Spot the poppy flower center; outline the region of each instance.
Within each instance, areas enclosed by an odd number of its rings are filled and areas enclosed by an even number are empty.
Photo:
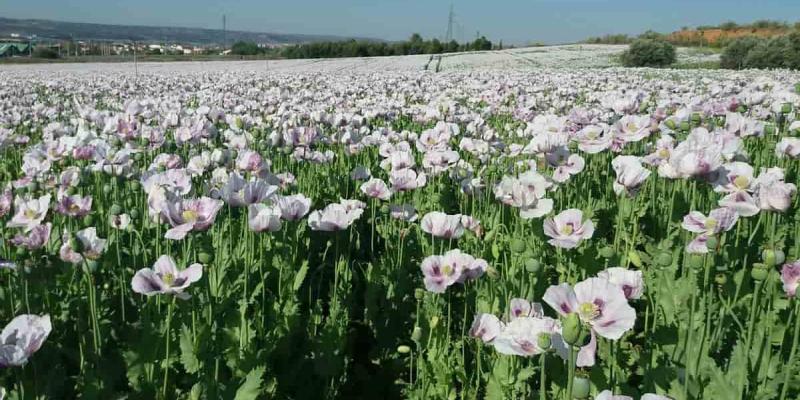
[[[198,214],[196,211],[192,210],[186,210],[182,212],[182,216],[185,221],[188,222],[195,222],[198,218]]]
[[[169,286],[171,286],[175,281],[175,275],[171,273],[167,273],[162,276],[162,281]]]
[[[587,302],[580,304],[578,310],[579,316],[584,320],[592,320],[600,316],[600,308],[597,304]]]
[[[718,221],[714,218],[710,217],[706,219],[705,224],[704,224],[706,229],[711,230],[715,229],[717,227],[718,223]]]
[[[571,224],[567,224],[561,228],[561,233],[564,235],[570,235],[574,233],[574,226]]]
[[[736,187],[740,189],[744,189],[748,187],[750,182],[748,177],[740,175],[735,178],[733,182]]]
[[[452,265],[448,264],[446,264],[442,266],[442,273],[446,276],[452,276],[455,270],[455,269]]]
[[[669,151],[665,148],[663,148],[658,151],[658,156],[661,158],[668,158],[669,156]]]

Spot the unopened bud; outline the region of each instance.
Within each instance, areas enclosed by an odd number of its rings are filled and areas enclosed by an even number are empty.
[[[409,346],[405,345],[401,345],[397,347],[397,352],[401,354],[407,354],[411,352],[411,348]]]
[[[419,326],[415,326],[412,332],[411,339],[415,342],[419,342],[422,336],[422,330]]]
[[[582,326],[579,318],[576,313],[570,313],[564,318],[562,328],[562,336],[566,343],[570,345],[574,345],[579,342]]]
[[[435,316],[430,319],[430,328],[433,329],[437,327],[439,322],[439,317],[437,316]]]
[[[511,248],[513,252],[518,253],[522,253],[524,252],[526,248],[526,244],[523,240],[518,238],[514,238],[511,243]]]
[[[546,333],[541,333],[538,335],[537,342],[537,346],[541,349],[545,351],[549,350],[552,344],[552,342],[551,335]]]

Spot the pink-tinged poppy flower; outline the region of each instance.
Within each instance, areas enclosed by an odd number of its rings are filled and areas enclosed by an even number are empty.
[[[797,289],[800,284],[800,259],[791,263],[784,264],[781,271],[781,280],[783,284],[783,289],[788,297],[795,297]]]
[[[202,269],[202,265],[196,263],[191,265],[185,269],[180,270],[170,256],[166,255],[161,255],[152,268],[145,268],[136,272],[131,282],[132,289],[134,292],[150,296],[158,294],[165,294],[174,295],[179,298],[185,300],[190,298],[191,296],[183,291],[191,285],[191,284],[200,280],[203,274]]]
[[[8,214],[11,210],[13,199],[13,194],[11,188],[7,187],[0,195],[0,218],[1,218]]]
[[[82,217],[88,215],[91,209],[93,199],[92,196],[87,196],[83,197],[79,195],[73,195],[71,196],[60,193],[60,197],[56,206],[56,211],[63,215],[74,217]]]
[[[389,200],[393,193],[383,180],[375,178],[373,178],[363,183],[360,187],[361,192],[369,197],[384,200]]]
[[[553,200],[544,198],[546,190],[552,186],[552,182],[549,182],[546,178],[534,171],[527,171],[516,178],[504,176],[494,190],[495,198],[504,204],[520,209],[520,216],[524,219],[538,218],[547,214],[552,211]]]
[[[105,250],[107,240],[97,237],[96,228],[90,227],[85,229],[81,230],[76,233],[76,237],[80,244],[82,254],[84,258],[92,260],[99,259]]]
[[[165,233],[165,238],[175,240],[182,240],[190,231],[206,231],[214,222],[218,212],[222,206],[222,201],[216,200],[206,197],[202,197],[197,199],[180,200],[168,203],[164,216],[170,224],[173,227]]]
[[[732,209],[739,215],[743,217],[749,217],[758,214],[761,210],[755,198],[749,193],[745,191],[739,191],[728,194],[718,202],[719,206]]]
[[[472,232],[476,235],[480,237],[482,235],[483,231],[480,220],[474,217],[467,215],[461,215],[461,223],[464,228]]]
[[[423,217],[421,223],[421,227],[423,231],[436,237],[447,239],[459,239],[463,234],[465,229],[461,221],[462,214],[449,215],[441,212],[430,212]]]
[[[599,335],[608,339],[617,340],[626,332],[633,328],[636,317],[635,310],[629,305],[622,288],[604,279],[598,278],[588,278],[572,287],[565,283],[555,286],[550,286],[546,291],[543,297],[544,301],[560,314],[565,316],[574,313],[595,332]]]
[[[535,317],[540,318],[544,316],[543,308],[541,304],[536,302],[532,303],[526,299],[516,298],[510,299],[509,308],[509,319],[513,319],[523,317]]]
[[[258,203],[259,204],[252,204],[248,206],[248,225],[251,230],[255,232],[265,232],[263,231],[274,232],[280,230],[281,226],[281,211],[279,207],[274,205],[270,206]]]
[[[263,171],[269,171],[270,165],[269,161],[263,159],[259,153],[251,150],[244,150],[239,152],[236,161],[236,167],[241,171],[246,171],[255,174],[259,174]]]
[[[71,239],[71,235],[67,232],[62,233],[62,245],[59,250],[59,258],[64,262],[72,264],[79,264],[83,262],[84,258],[77,250],[73,248],[73,243]]]
[[[121,214],[117,215],[113,215],[109,216],[109,224],[112,228],[120,230],[127,230],[131,223],[131,217],[127,214]]]
[[[313,212],[309,215],[308,222],[309,227],[315,231],[337,231],[346,229],[355,221],[360,218],[363,212],[363,208],[357,207],[352,207],[347,204],[334,203],[328,205],[322,210],[318,210]]]
[[[686,139],[674,148],[668,162],[659,166],[659,175],[670,178],[704,177],[716,170],[721,166],[724,160],[723,153],[735,153],[737,149],[735,141],[727,141],[722,135],[709,133],[705,128],[695,128]]]
[[[408,191],[423,187],[427,184],[427,177],[425,173],[418,173],[409,167],[404,169],[394,170],[390,173],[389,180],[393,190],[398,191]]]
[[[278,190],[277,186],[270,185],[266,182],[260,179],[246,181],[237,173],[231,173],[227,182],[223,187],[221,191],[221,198],[229,205],[233,207],[244,207],[261,202],[272,197]]]
[[[566,148],[562,147],[555,151],[545,154],[545,158],[550,166],[555,168],[552,177],[553,181],[561,183],[566,182],[570,177],[579,173],[584,169],[585,163],[584,158],[577,154],[570,154]]]
[[[458,152],[451,150],[433,150],[425,153],[422,162],[423,168],[433,176],[437,175],[448,170],[460,160],[460,156]]]
[[[570,249],[578,246],[582,240],[591,238],[594,231],[594,226],[591,220],[583,221],[583,215],[581,211],[577,209],[569,209],[564,211],[552,218],[549,218],[544,221],[544,234],[552,238],[548,241],[551,245],[562,248]]]
[[[463,283],[467,280],[476,279],[482,275],[489,266],[484,259],[477,259],[456,249],[447,252],[443,255],[437,255],[426,257],[421,264],[421,269],[424,275],[424,283],[427,290],[436,293],[443,293],[447,288],[455,283]]]
[[[763,170],[756,180],[755,185],[756,196],[760,208],[765,211],[770,211],[785,212],[791,204],[793,196],[798,192],[795,184],[784,182],[784,170],[776,167]]]
[[[738,220],[739,216],[733,209],[724,207],[712,210],[707,218],[704,214],[697,211],[693,211],[686,215],[683,220],[682,227],[691,232],[700,234],[694,240],[687,245],[687,252],[692,253],[707,253],[709,250],[706,245],[708,238],[730,230]]]
[[[650,175],[650,171],[642,166],[639,158],[634,156],[616,156],[612,162],[612,167],[616,174],[616,178],[613,184],[613,190],[617,195],[625,194],[629,196],[634,196],[638,192],[640,188]]]
[[[598,278],[605,279],[621,288],[625,296],[628,300],[641,298],[644,290],[644,281],[641,271],[631,270],[619,267],[612,267],[598,273]]]
[[[311,200],[302,194],[295,194],[297,195],[281,196],[276,196],[275,203],[280,208],[282,220],[293,221],[301,219],[309,212],[311,204]]]
[[[775,153],[778,158],[788,157],[793,159],[797,159],[800,155],[800,138],[794,137],[784,137],[776,144]],[[800,122],[800,121],[794,121],[796,122]]]
[[[642,161],[646,164],[653,166],[660,166],[668,161],[674,148],[674,144],[675,140],[671,135],[663,134],[656,142],[654,151],[648,155],[643,157]]]
[[[755,181],[753,174],[753,167],[746,163],[737,161],[724,164],[721,169],[717,179],[714,183],[714,191],[721,193],[752,192],[754,187]]]
[[[23,235],[21,234],[16,236],[10,240],[11,243],[17,246],[23,247],[29,250],[33,250],[41,248],[48,244],[52,226],[50,222],[33,227],[27,234]]]
[[[496,351],[502,354],[524,356],[532,356],[544,353],[550,349],[543,349],[539,347],[540,335],[555,336],[560,330],[559,324],[555,319],[547,317],[527,317],[523,316],[511,320],[503,327],[498,335],[493,339],[492,344]]]
[[[613,125],[614,135],[625,142],[638,142],[650,135],[651,120],[649,116],[625,115]]]
[[[500,333],[503,327],[502,322],[494,315],[485,313],[476,315],[469,331],[470,336],[481,339],[485,343],[491,343]]]
[[[6,226],[10,228],[23,228],[24,232],[28,232],[40,225],[47,215],[50,205],[51,196],[47,194],[37,199],[32,199],[28,198],[16,197],[14,201],[15,214]]]
[[[23,366],[33,354],[40,349],[42,345],[52,330],[52,325],[49,315],[39,316],[31,314],[23,314],[12,319],[4,328],[0,334],[0,367]]]
[[[588,125],[583,128],[577,133],[578,147],[581,151],[591,154],[596,154],[608,149],[611,145],[612,140],[612,136],[609,132],[608,126],[604,124],[600,124],[598,125]]]
[[[409,222],[413,222],[418,219],[418,215],[416,210],[411,204],[407,204],[397,205],[393,204],[389,206],[389,208],[391,217],[397,219]]]

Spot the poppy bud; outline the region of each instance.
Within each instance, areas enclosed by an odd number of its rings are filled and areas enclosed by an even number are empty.
[[[415,299],[419,300],[423,299],[424,295],[424,291],[422,289],[416,288],[414,294]]]
[[[397,352],[401,354],[407,354],[411,352],[411,348],[409,346],[405,345],[401,345],[397,347]]]
[[[430,319],[430,328],[433,329],[437,327],[439,322],[439,317],[437,316],[435,316]]]
[[[727,283],[727,277],[725,274],[719,273],[715,275],[715,282],[720,285],[723,285]]]
[[[610,258],[614,257],[615,253],[615,250],[610,246],[606,246],[602,248],[601,248],[599,252],[600,256],[604,258]]]
[[[497,233],[497,228],[496,228],[487,232],[487,233],[484,238],[485,241],[490,242],[494,239]]]
[[[110,207],[109,212],[109,214],[114,216],[118,215],[122,213],[122,209],[118,204],[114,204]]]
[[[200,252],[198,255],[198,260],[203,264],[209,264],[213,261],[213,257],[211,254],[204,252]]]
[[[632,250],[628,252],[627,257],[628,255],[628,260],[637,267],[641,268],[642,266],[642,262],[640,257],[637,251],[632,249]]]
[[[511,248],[513,252],[518,253],[522,253],[526,250],[526,245],[524,241],[518,238],[514,238],[511,243]]]
[[[412,333],[411,337],[412,341],[417,342],[421,339],[422,333],[421,327],[415,326],[412,332]]]
[[[573,390],[572,394],[574,399],[582,400],[584,399],[588,399],[590,391],[590,381],[586,378],[577,376],[573,378]]]
[[[551,335],[546,333],[541,333],[538,335],[537,342],[537,346],[541,349],[546,351],[550,349],[552,342]]]
[[[541,265],[539,261],[535,259],[526,259],[524,262],[525,267],[526,271],[530,272],[531,273],[535,273],[539,271],[541,267]]]
[[[496,244],[498,243],[493,243],[492,246],[491,250],[492,254],[495,259],[499,259],[500,257],[500,250],[498,245]]]
[[[751,276],[753,280],[758,281],[762,281],[766,279],[769,273],[769,271],[764,264],[754,263],[753,267],[751,270]]]
[[[568,345],[572,345],[576,344],[580,338],[582,328],[580,320],[576,313],[571,313],[564,318],[562,328],[562,337]]]

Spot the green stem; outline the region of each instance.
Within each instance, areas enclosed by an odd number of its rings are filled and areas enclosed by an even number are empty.
[[[794,299],[795,307],[795,313],[794,332],[792,344],[787,365],[787,370],[784,376],[784,380],[780,398],[780,400],[785,400],[788,392],[790,378],[793,374],[793,370],[798,344],[798,340],[800,337],[800,302]]]

